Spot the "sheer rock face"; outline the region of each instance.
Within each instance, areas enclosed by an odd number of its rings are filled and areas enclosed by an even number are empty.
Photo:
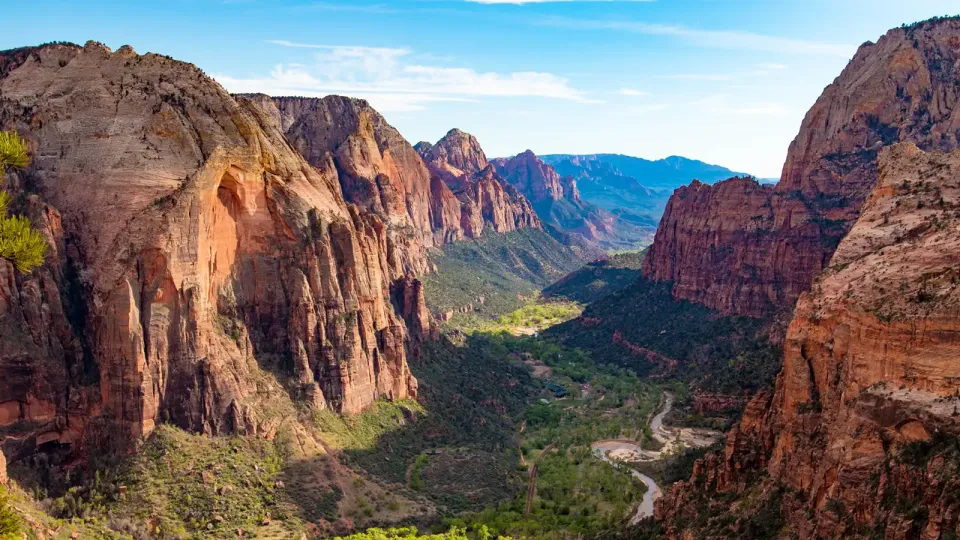
[[[799,301],[785,341],[784,365],[773,394],[758,396],[748,407],[739,426],[730,433],[724,455],[698,463],[690,483],[679,484],[657,507],[657,517],[671,524],[695,505],[682,505],[698,492],[742,492],[757,472],[766,469],[768,487],[786,487],[800,494],[792,507],[784,508],[788,521],[801,538],[845,538],[864,528],[883,531],[887,538],[942,538],[941,533],[958,531],[960,477],[951,472],[950,457],[932,455],[919,468],[906,465],[899,456],[910,443],[932,440],[935,435],[960,436],[960,400],[956,396],[960,370],[960,201],[960,153],[924,152],[910,142],[884,149],[879,160],[879,179],[862,207],[861,215],[836,251],[828,267]],[[885,502],[901,498],[919,506],[929,519],[913,521]]]
[[[532,151],[528,150],[511,158],[497,158],[493,162],[498,172],[510,183],[523,193],[534,205],[547,201],[556,201],[564,199],[579,203],[580,198],[576,183],[573,177],[562,178],[553,167],[543,162]]]
[[[428,270],[425,248],[460,237],[458,218],[449,207],[453,200],[446,191],[432,183],[430,173],[417,153],[395,128],[365,101],[341,96],[328,96],[324,98],[267,98],[263,96],[258,101],[272,101],[277,111],[274,117],[292,145],[314,166],[322,170],[332,163],[337,172],[343,193],[347,201],[381,218],[388,226],[388,232],[405,269],[420,275]]]
[[[416,147],[435,179],[450,189],[459,206],[459,219],[463,237],[478,238],[487,230],[506,232],[528,227],[541,228],[540,222],[530,202],[512,186],[502,180],[486,157],[476,138],[457,129],[453,129],[434,145],[420,142]],[[453,204],[441,208],[453,208]]]
[[[955,84],[960,75],[960,21],[953,19],[925,23],[908,28],[891,30],[875,44],[864,44],[841,74],[825,91],[806,115],[797,138],[791,143],[779,185],[773,188],[762,187],[740,178],[708,186],[696,183],[676,191],[669,204],[645,263],[644,274],[653,279],[675,282],[675,297],[695,301],[727,313],[762,316],[793,305],[829,261],[837,245],[855,221],[866,197],[877,180],[877,155],[882,148],[899,141],[913,142],[925,150],[950,150],[957,147],[960,130],[960,88]]]
[[[92,41],[85,46],[55,45],[0,53],[0,129],[15,129],[30,142],[33,162],[25,171],[6,174],[4,186],[17,196],[18,206],[48,237],[51,247],[46,265],[29,275],[16,274],[10,264],[0,261],[0,418],[5,453],[13,459],[42,443],[98,444],[100,435],[128,440],[149,433],[157,421],[169,421],[200,433],[271,433],[278,423],[276,404],[293,399],[347,413],[356,412],[378,399],[415,396],[416,383],[406,364],[407,327],[391,300],[391,294],[407,297],[407,320],[419,319],[418,282],[403,278],[409,269],[424,265],[395,241],[384,215],[347,203],[339,186],[360,180],[344,181],[330,157],[310,166],[282,136],[280,115],[247,99],[232,97],[195,67],[156,54],[138,55],[128,46],[114,52]],[[402,206],[385,179],[381,207]],[[398,190],[412,206],[427,194],[413,187]],[[357,140],[347,150],[363,154],[371,149]],[[389,162],[398,169],[410,156],[396,156]],[[279,373],[293,381],[283,387],[274,379]],[[367,114],[363,126],[377,121]]]

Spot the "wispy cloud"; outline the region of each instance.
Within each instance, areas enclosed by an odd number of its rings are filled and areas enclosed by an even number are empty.
[[[614,30],[661,36],[675,37],[700,46],[716,48],[763,51],[793,54],[809,54],[835,56],[846,58],[851,57],[856,50],[855,46],[840,44],[825,43],[772,36],[739,31],[719,30],[701,30],[678,25],[668,25],[629,21],[580,19],[552,16],[538,20],[537,24],[555,27],[592,30]]]
[[[618,91],[620,95],[635,97],[641,97],[650,95],[649,92],[644,91],[631,88],[622,88]]]
[[[273,45],[316,50],[315,62],[309,65],[299,64],[277,65],[268,75],[245,78],[222,74],[214,77],[231,92],[261,92],[273,95],[322,96],[332,94],[343,94],[364,98],[383,111],[410,111],[424,109],[430,102],[471,101],[491,97],[538,97],[587,103],[597,103],[582,91],[571,87],[567,79],[550,73],[536,72],[514,72],[510,73],[478,72],[469,68],[426,65],[415,62],[412,51],[401,48],[308,44],[279,40],[270,40]]]

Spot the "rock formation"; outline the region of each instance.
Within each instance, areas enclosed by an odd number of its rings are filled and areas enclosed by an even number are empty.
[[[781,493],[778,511],[796,538],[882,537],[887,538],[953,538],[960,530],[960,395],[956,386],[960,376],[960,211],[960,153],[924,152],[912,143],[901,143],[880,152],[878,178],[857,220],[810,291],[800,296],[785,342],[784,364],[773,394],[758,395],[747,408],[741,423],[729,434],[724,454],[698,463],[690,482],[678,484],[657,506],[657,515],[676,537],[686,533],[701,537],[741,523],[699,520],[698,513],[713,505],[738,515],[729,497],[705,505],[696,501],[713,493]],[[685,530],[684,523],[701,523],[700,530]]]
[[[540,222],[529,201],[512,186],[503,181],[488,161],[476,138],[457,129],[453,129],[434,145],[420,142],[416,148],[432,173],[453,193],[460,205],[460,224],[464,236],[475,239],[481,236],[486,228],[497,232],[507,232],[527,227],[540,228]]]
[[[199,433],[270,433],[279,420],[272,412],[278,402],[292,399],[350,414],[380,399],[415,396],[416,383],[406,364],[407,321],[428,325],[418,282],[406,276],[427,266],[415,241],[430,239],[430,179],[418,156],[387,137],[371,147],[364,135],[381,121],[358,103],[335,99],[324,102],[324,111],[355,121],[343,126],[348,142],[337,147],[333,157],[320,152],[326,143],[295,138],[291,147],[281,130],[295,106],[265,109],[251,99],[235,98],[193,66],[154,54],[138,55],[128,46],[114,52],[92,41],[85,46],[53,45],[0,52],[0,129],[16,129],[32,146],[33,165],[4,179],[19,208],[50,238],[47,264],[28,276],[15,273],[9,264],[0,262],[0,417],[3,449],[12,460],[38,445],[93,443],[108,435],[127,440],[149,433],[157,422],[168,421]],[[397,232],[394,221],[412,226],[408,239]],[[308,165],[296,147],[314,162]]]
[[[632,223],[581,199],[576,180],[571,176],[561,177],[554,168],[540,160],[532,151],[528,150],[511,158],[496,158],[492,163],[500,175],[529,199],[542,222],[558,231],[561,240],[570,245],[579,246],[584,252],[603,253],[598,249],[635,247],[637,243],[648,239],[651,228]]]
[[[674,297],[695,301],[727,313],[761,317],[792,306],[827,264],[840,241],[854,223],[866,197],[877,180],[877,155],[882,148],[898,141],[913,142],[923,149],[946,150],[957,148],[960,131],[960,88],[955,84],[960,74],[960,19],[937,20],[892,30],[875,43],[864,43],[839,77],[828,87],[807,114],[796,139],[792,142],[779,184],[771,188],[741,177],[709,186],[698,183],[677,190],[669,203],[645,263],[645,275],[656,280],[674,282]]]
[[[579,203],[580,199],[575,180],[571,177],[561,178],[552,166],[548,165],[538,158],[530,149],[511,158],[499,158],[494,160],[494,164],[500,173],[535,204],[564,199]]]

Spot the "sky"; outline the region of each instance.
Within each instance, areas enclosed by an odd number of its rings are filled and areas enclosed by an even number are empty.
[[[82,43],[93,38],[115,49],[128,43],[140,53],[156,52],[196,64],[230,91],[309,96],[341,94],[367,99],[410,141],[436,141],[454,126],[475,135],[489,156],[508,156],[530,149],[537,153],[620,153],[653,159],[679,154],[767,178],[779,176],[790,141],[795,137],[805,113],[864,41],[875,41],[888,29],[934,16],[960,13],[956,0],[278,0],[57,1],[35,0],[5,4],[0,50],[58,40]]]

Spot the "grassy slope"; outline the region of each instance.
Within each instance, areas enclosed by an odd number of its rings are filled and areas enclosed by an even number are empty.
[[[478,314],[487,318],[494,318],[514,310],[524,304],[524,298],[535,298],[542,288],[584,264],[573,250],[561,244],[543,231],[532,229],[524,229],[503,234],[489,234],[476,241],[472,240],[446,245],[432,253],[431,260],[437,271],[423,277],[427,304],[434,313],[443,313],[472,305]]]

